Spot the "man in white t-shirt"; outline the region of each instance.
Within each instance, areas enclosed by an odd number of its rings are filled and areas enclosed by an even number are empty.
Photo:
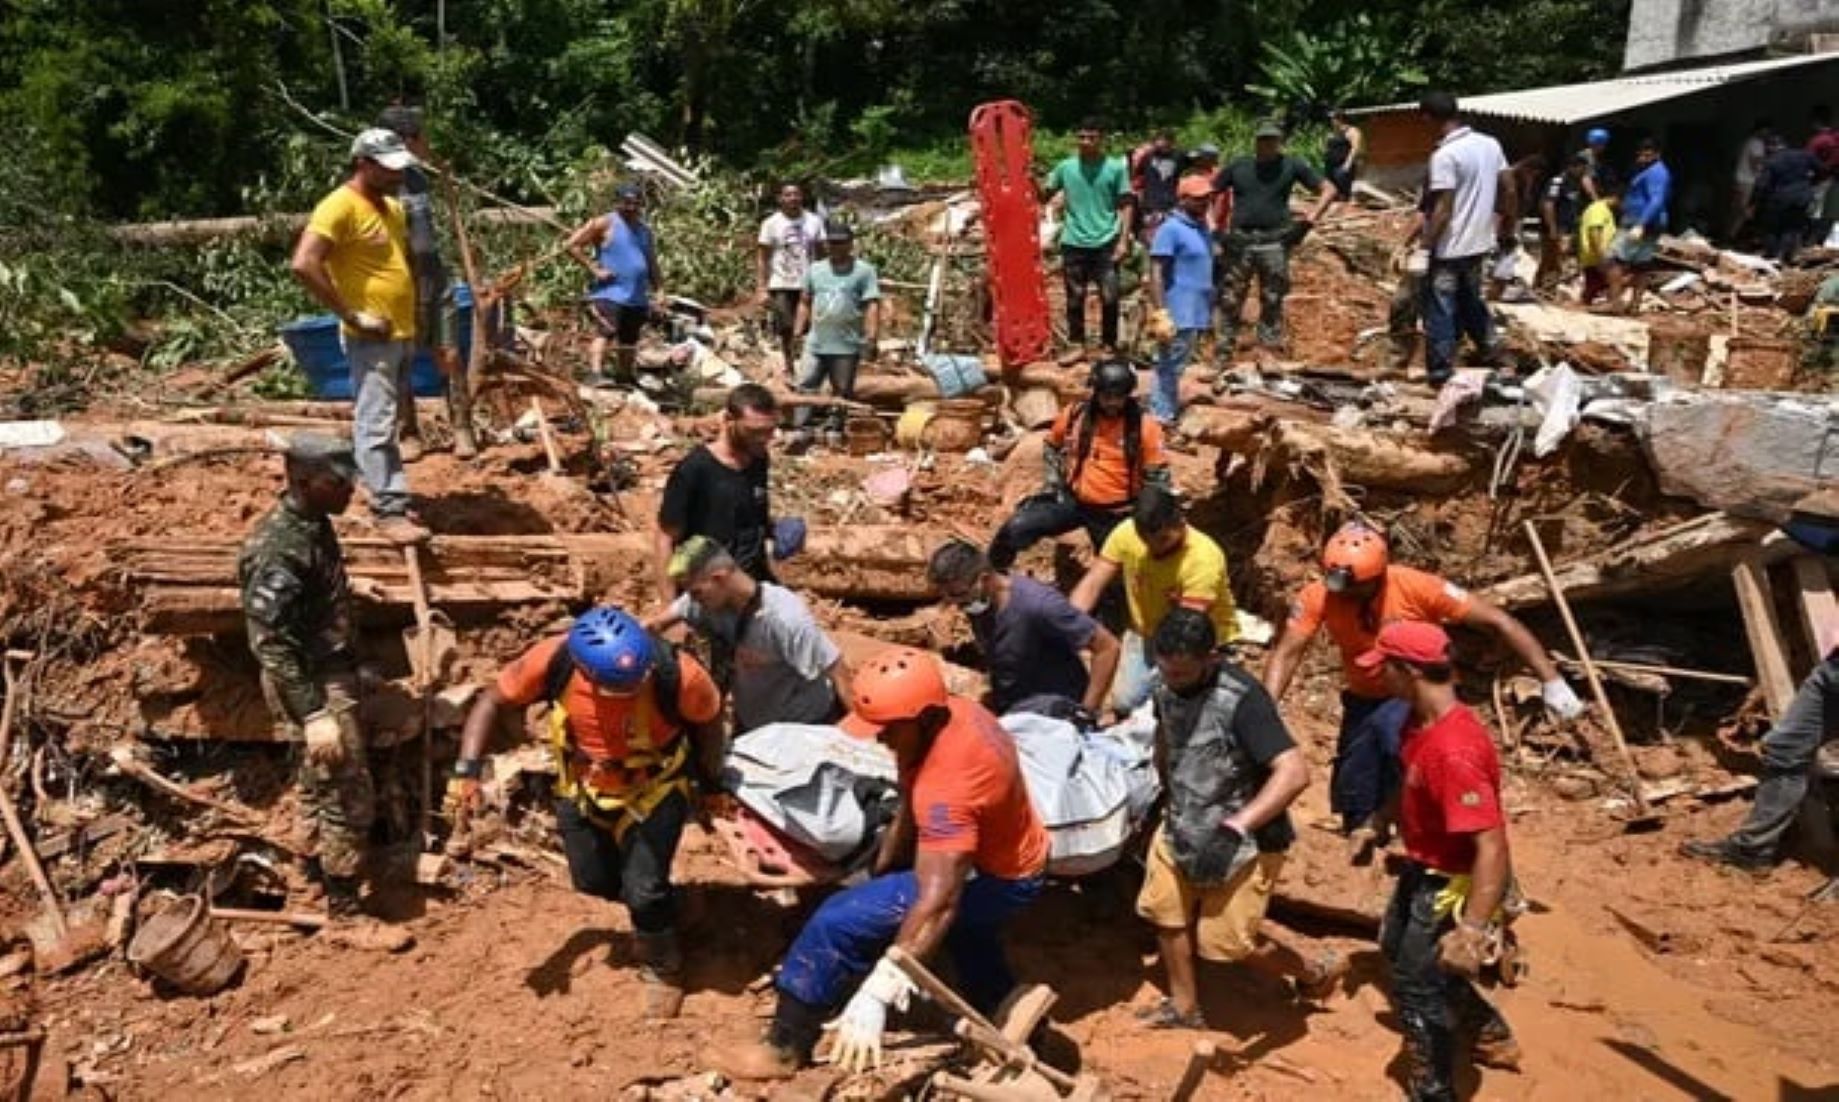
[[[1765,138],[1773,130],[1769,119],[1757,119],[1740,147],[1733,172],[1729,222],[1727,236],[1734,245],[1749,218],[1749,209],[1753,190],[1767,154]]]
[[[824,245],[824,223],[818,215],[805,209],[803,189],[796,183],[785,183],[779,191],[779,210],[762,223],[758,239],[757,278],[757,299],[763,305],[768,305],[788,376],[794,371],[793,336],[796,312],[811,265],[821,256]]]
[[[1430,158],[1428,188],[1433,199],[1423,238],[1429,250],[1429,276],[1425,307],[1427,381],[1438,388],[1452,376],[1459,334],[1467,334],[1488,359],[1497,355],[1496,338],[1482,290],[1483,267],[1490,251],[1510,241],[1519,216],[1517,190],[1499,141],[1465,126],[1458,113],[1455,98],[1445,91],[1431,91],[1422,98],[1419,109],[1439,128],[1440,139]]]

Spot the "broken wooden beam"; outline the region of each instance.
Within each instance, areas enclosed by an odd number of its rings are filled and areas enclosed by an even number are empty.
[[[1726,572],[1737,550],[1759,544],[1773,529],[1768,523],[1713,513],[1618,545],[1601,553],[1560,565],[1555,570],[1556,581],[1573,602],[1663,591],[1691,581]],[[1551,597],[1541,576],[1535,573],[1504,581],[1481,591],[1479,596],[1509,610],[1546,604]],[[1783,544],[1772,544],[1761,549],[1765,561],[1789,553]]]
[[[1459,489],[1483,470],[1472,450],[1419,435],[1336,427],[1265,410],[1239,407],[1194,406],[1183,412],[1180,428],[1188,437],[1240,455],[1255,456],[1267,465],[1290,465],[1333,477],[1339,484],[1415,490],[1432,493]]]

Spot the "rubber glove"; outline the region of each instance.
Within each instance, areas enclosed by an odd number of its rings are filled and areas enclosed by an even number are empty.
[[[783,561],[799,553],[805,545],[807,534],[807,523],[801,518],[779,518],[773,522],[773,558],[777,561]]]
[[[1640,224],[1630,229],[1629,233],[1629,237],[1631,241],[1638,243],[1643,241],[1645,237],[1645,227]]]
[[[1545,707],[1561,720],[1573,720],[1584,714],[1585,704],[1562,678],[1556,678],[1541,685],[1541,697]]]
[[[342,763],[345,758],[345,750],[342,739],[342,725],[338,716],[329,709],[322,709],[306,717],[303,726],[308,760],[317,765],[330,767]]]
[[[442,814],[457,826],[465,822],[469,815],[481,806],[481,783],[478,777],[451,776],[447,781],[442,804]]]
[[[898,966],[884,955],[846,1006],[843,1012],[831,1025],[837,1032],[830,1054],[830,1063],[851,1074],[872,1070],[881,1066],[882,1042],[889,1006],[905,1010],[917,988]]]
[[[1406,274],[1414,276],[1421,276],[1428,273],[1430,267],[1431,257],[1430,250],[1425,248],[1417,248],[1410,251],[1406,258],[1404,265],[1404,270]]]

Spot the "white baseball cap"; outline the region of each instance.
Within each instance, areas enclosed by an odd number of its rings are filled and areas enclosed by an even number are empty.
[[[407,148],[402,138],[395,131],[379,128],[371,128],[360,133],[352,145],[351,156],[355,159],[361,158],[373,160],[385,168],[399,171],[419,164],[418,160]]]

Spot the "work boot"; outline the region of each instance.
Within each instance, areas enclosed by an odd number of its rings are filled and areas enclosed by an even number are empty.
[[[329,877],[325,878],[325,893],[329,920],[322,934],[328,944],[342,948],[391,953],[402,952],[414,945],[414,937],[408,931],[383,923],[363,912],[358,881],[355,877]]]
[[[655,933],[640,932],[636,935],[641,979],[645,986],[643,1017],[649,1020],[668,1020],[678,1016],[685,994],[682,982],[683,963],[679,941],[674,930]]]
[[[380,535],[391,542],[403,546],[417,545],[428,542],[432,534],[430,530],[416,521],[406,514],[387,514],[377,518],[377,528]]]
[[[403,433],[398,440],[398,449],[401,460],[405,463],[411,463],[419,460],[425,452],[425,446],[419,434],[413,434]]]
[[[1739,847],[1729,837],[1715,840],[1690,840],[1681,844],[1680,851],[1683,855],[1712,863],[1719,864],[1754,873],[1767,872],[1774,863],[1767,857]]]
[[[454,440],[453,453],[457,459],[468,460],[476,457],[479,450],[472,427],[466,424],[456,424],[453,430]]]
[[[772,1022],[762,1040],[737,1046],[725,1046],[705,1054],[705,1064],[735,1080],[779,1080],[791,1078],[804,1066],[811,1062],[811,1055],[822,1032],[825,1015],[822,1009],[808,1005],[782,991],[778,998]]]
[[[1522,1056],[1520,1047],[1509,1029],[1502,1023],[1494,1023],[1483,1028],[1476,1036],[1471,1047],[1471,1058],[1475,1065],[1516,1072],[1520,1070]]]

